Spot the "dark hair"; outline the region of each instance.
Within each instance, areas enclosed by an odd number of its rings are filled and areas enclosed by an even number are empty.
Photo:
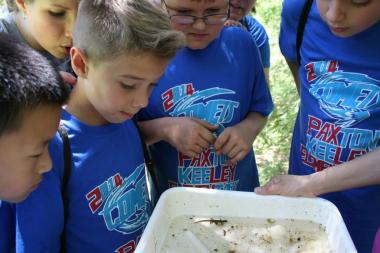
[[[21,125],[23,117],[23,113],[27,110],[33,109],[41,105],[55,105],[59,106],[67,101],[69,94],[69,90],[54,67],[50,63],[47,59],[24,43],[18,41],[7,34],[0,33],[0,136],[5,133],[17,130]]]

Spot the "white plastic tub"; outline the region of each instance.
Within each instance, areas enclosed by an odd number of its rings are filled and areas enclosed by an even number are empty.
[[[165,242],[166,237],[169,230],[169,226],[176,217],[183,216],[193,216],[215,218],[230,217],[252,219],[262,219],[271,220],[292,219],[297,220],[310,221],[321,224],[325,227],[330,248],[337,253],[352,253],[357,252],[349,235],[346,227],[338,210],[331,202],[318,198],[295,198],[276,196],[260,196],[253,193],[190,188],[177,187],[166,191],[161,197],[144,232],[135,252],[138,253],[159,253]],[[197,241],[192,239],[192,234],[185,234],[193,244]],[[177,252],[185,252],[185,248],[190,245],[183,245],[183,251],[179,248]],[[198,246],[198,250],[193,249],[193,252],[201,252]]]

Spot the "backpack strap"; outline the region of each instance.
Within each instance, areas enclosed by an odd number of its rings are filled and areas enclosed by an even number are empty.
[[[140,138],[143,151],[145,164],[149,173],[151,177],[153,182],[153,186],[158,196],[157,195],[157,200],[160,194],[158,184],[158,179],[155,166],[152,158],[148,148],[143,138],[142,133],[137,121],[136,117],[134,117],[133,120],[137,129]]]
[[[298,25],[297,32],[296,45],[297,57],[297,61],[300,66],[301,60],[300,53],[300,49],[302,44],[304,31],[306,24],[311,8],[312,4],[313,4],[313,0],[306,0],[304,4],[300,18]]]
[[[72,167],[72,156],[69,138],[66,130],[62,123],[60,123],[58,130],[58,132],[62,140],[63,144],[64,169],[63,176],[62,188],[61,190],[63,202],[64,210],[64,220],[65,222],[68,216],[68,203],[69,203],[67,190],[67,186],[71,175]],[[61,253],[65,253],[65,233],[62,233],[61,238]]]

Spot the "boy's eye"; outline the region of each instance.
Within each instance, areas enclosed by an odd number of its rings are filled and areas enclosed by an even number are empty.
[[[66,13],[65,11],[56,12],[52,11],[49,11],[49,13],[52,17],[59,18],[64,17]]]
[[[176,10],[177,13],[181,15],[188,15],[192,13],[188,10]]]
[[[221,9],[217,8],[209,8],[211,9],[207,9],[206,12],[206,13],[211,14],[217,13],[221,13]]]
[[[363,6],[364,6],[370,3],[370,1],[368,0],[352,0],[352,3],[356,5]]]
[[[133,90],[135,87],[135,85],[132,85],[124,83],[121,82],[120,85],[123,89],[129,90]]]

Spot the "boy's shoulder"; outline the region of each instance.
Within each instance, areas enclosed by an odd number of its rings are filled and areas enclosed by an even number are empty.
[[[283,17],[285,15],[290,17],[297,18],[299,17],[301,13],[306,0],[284,0],[282,4],[282,13]]]
[[[232,50],[235,48],[239,48],[243,47],[247,50],[253,46],[251,45],[255,45],[255,42],[251,35],[246,29],[239,27],[225,27],[221,32],[220,38],[222,43],[228,45],[230,50]]]

